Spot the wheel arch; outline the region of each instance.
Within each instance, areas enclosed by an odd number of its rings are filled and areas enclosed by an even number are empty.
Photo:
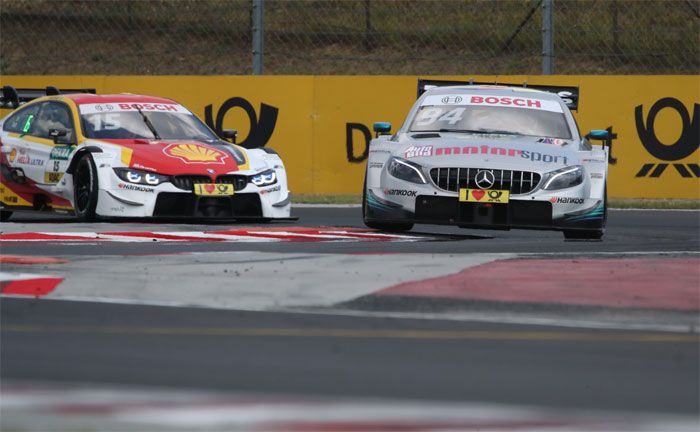
[[[84,154],[91,153],[101,153],[104,151],[100,147],[96,146],[85,146],[78,149],[72,157],[66,172],[67,173],[72,175],[74,171],[75,167],[77,163]]]

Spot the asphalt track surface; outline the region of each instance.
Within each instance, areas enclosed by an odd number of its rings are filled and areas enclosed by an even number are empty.
[[[110,383],[295,395],[377,397],[447,401],[471,401],[581,409],[700,414],[699,334],[695,333],[586,329],[433,319],[333,315],[309,312],[303,313],[230,310],[13,298],[3,297],[0,303],[0,379],[13,382],[25,380],[83,383]],[[412,232],[430,235],[431,241],[410,242],[228,243],[82,243],[50,242],[2,243],[2,254],[81,257],[90,255],[115,256],[115,266],[122,255],[171,253],[180,250],[191,252],[238,251],[341,254],[364,253],[420,253],[435,254],[516,253],[547,257],[654,256],[695,256],[700,249],[700,213],[696,211],[614,211],[609,212],[608,229],[603,241],[565,241],[558,232],[461,230],[453,227],[417,226]],[[251,224],[148,222],[123,221],[84,225],[67,218],[16,214],[11,223],[2,223],[3,232],[38,231],[214,230]],[[361,227],[360,208],[295,208],[299,221],[274,223],[265,227],[303,226]]]
[[[565,330],[552,328],[432,321],[342,317],[324,315],[221,311],[197,309],[4,299],[2,303],[2,377],[16,379],[104,382],[273,393],[497,402],[559,407],[680,413],[698,412],[698,336],[651,333]]]
[[[440,241],[413,243],[287,243],[189,243],[185,249],[190,252],[242,250],[296,252],[350,253],[356,252],[471,253],[529,253],[533,254],[562,253],[578,256],[600,253],[631,252],[696,252],[700,250],[700,211],[627,210],[609,210],[607,229],[602,241],[565,241],[561,232],[516,230],[509,231],[467,230],[448,226],[416,225],[411,232],[438,236]],[[215,223],[202,221],[183,224],[170,221],[154,223],[131,221],[91,224],[89,229],[72,218],[26,213],[13,214],[12,225],[21,224],[24,231],[44,231],[88,229],[105,231],[157,229],[161,231],[222,229],[233,225],[226,222]],[[140,243],[113,243],[108,246],[49,243],[23,243],[4,246],[7,253],[32,254],[42,253],[61,254],[114,254],[162,252],[164,248],[174,249],[172,245]],[[300,219],[294,222],[277,222],[262,225],[266,227],[300,226],[305,227],[331,226],[340,227],[364,227],[361,220],[361,209],[357,207],[340,208],[294,208],[292,214]],[[233,226],[252,226],[242,222]]]

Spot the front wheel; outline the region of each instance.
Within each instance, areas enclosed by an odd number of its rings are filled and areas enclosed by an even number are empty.
[[[80,158],[76,165],[73,176],[74,184],[74,210],[77,217],[82,221],[94,221],[96,218],[96,210],[98,198],[98,182],[97,171],[92,156],[88,153]]]
[[[366,186],[367,180],[365,175],[363,190],[362,207],[363,221],[366,226],[370,228],[385,231],[398,232],[411,230],[414,224],[409,222],[407,223],[399,223],[381,222],[374,220],[369,220],[367,217],[368,204],[367,201],[367,190]]]

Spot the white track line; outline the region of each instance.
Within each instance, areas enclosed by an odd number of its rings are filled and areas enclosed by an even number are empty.
[[[49,278],[54,278],[58,276],[40,274],[24,273],[14,273],[0,272],[0,282],[5,282],[21,280],[27,280]]]
[[[235,235],[201,232],[189,231],[178,231],[174,232],[159,232],[158,234],[174,236],[191,237],[197,237],[205,239],[217,239],[235,242],[279,242],[281,239],[260,237],[255,236]],[[185,239],[186,242],[189,239]]]

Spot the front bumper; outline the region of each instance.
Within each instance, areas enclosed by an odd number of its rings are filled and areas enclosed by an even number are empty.
[[[402,205],[380,198],[369,189],[367,197],[367,205],[365,217],[367,221],[404,223],[408,222],[430,224],[453,225],[465,228],[506,229],[516,228],[553,230],[574,229],[600,229],[603,224],[603,203],[592,199],[577,210],[568,214],[554,211],[555,204],[548,200],[512,199],[506,204],[490,204],[467,202],[460,202],[458,197],[433,195],[416,195],[413,212]],[[556,213],[560,217],[553,217]]]
[[[247,219],[251,218],[268,219],[285,219],[290,217],[290,195],[285,183],[281,181],[270,186],[260,187],[250,184],[236,185],[234,194],[230,196],[199,196],[194,193],[190,184],[177,187],[172,183],[168,182],[155,186],[132,185],[124,182],[112,175],[111,178],[100,177],[100,188],[98,194],[97,215],[105,217],[133,217]]]

